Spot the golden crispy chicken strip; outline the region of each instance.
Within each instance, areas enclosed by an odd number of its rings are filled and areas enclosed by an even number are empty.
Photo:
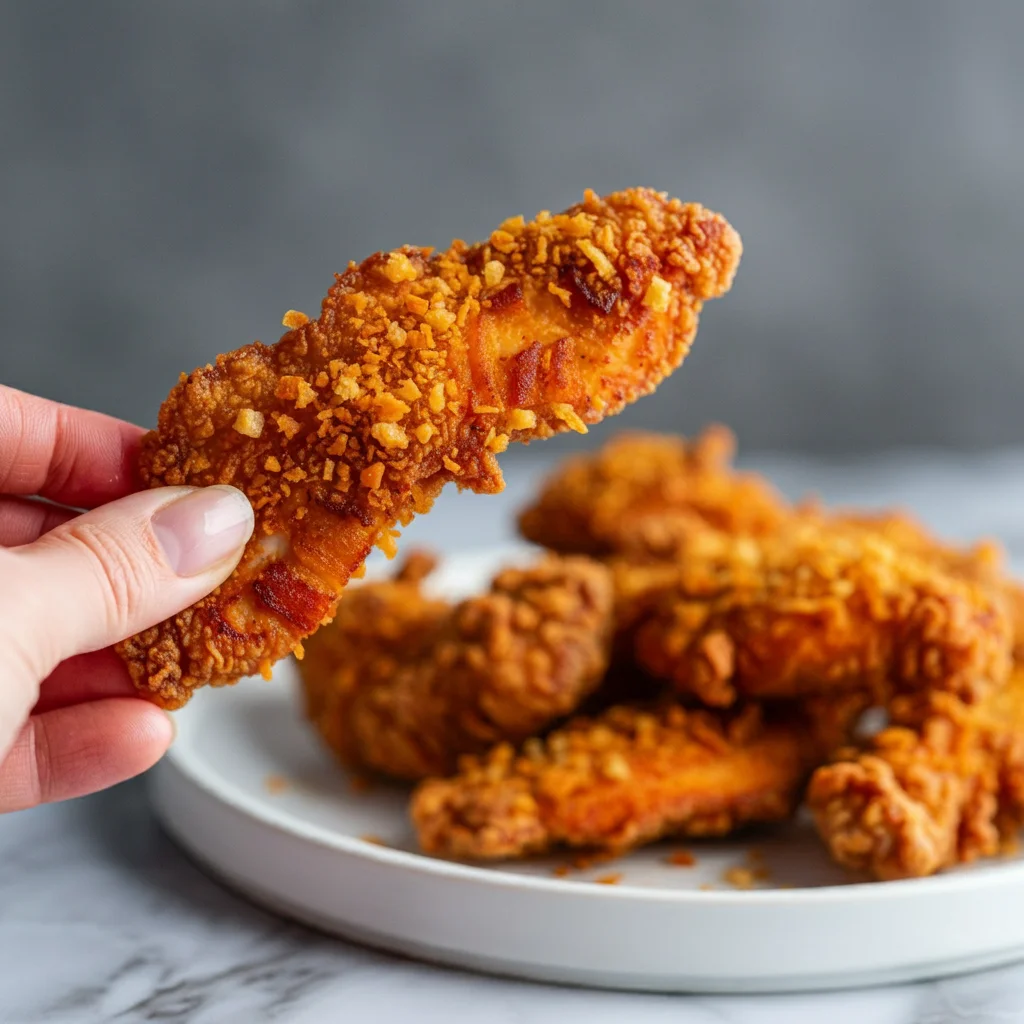
[[[899,724],[888,727],[863,746],[841,750],[834,762],[815,771],[806,798],[820,833],[835,860],[848,868],[867,872],[882,880],[926,876],[956,864],[995,854],[1005,841],[1012,841],[1024,822],[1024,667],[1017,665],[1006,686],[991,691],[978,705],[966,705],[947,694],[932,694],[924,700],[893,704],[893,715]]]
[[[842,707],[808,710],[795,705],[769,713],[755,705],[727,712],[685,709],[675,704],[647,709],[626,705],[611,708],[596,719],[578,718],[543,740],[528,740],[518,755],[509,744],[501,744],[483,757],[464,757],[457,776],[421,782],[412,797],[411,814],[421,848],[428,853],[456,858],[488,860],[522,857],[564,846],[593,848],[616,854],[667,835],[722,836],[746,824],[785,820],[792,815],[809,772],[822,760],[862,707],[845,700]]]
[[[903,511],[859,512],[839,510],[829,515],[833,522],[859,529],[880,533],[888,542],[906,551],[931,560],[953,574],[995,588],[1005,599],[1013,630],[1015,657],[1024,660],[1024,586],[1007,573],[1005,549],[996,541],[988,538],[966,546],[952,544],[936,537],[911,515]]]
[[[581,431],[653,389],[688,354],[703,302],[728,291],[742,251],[739,236],[720,215],[650,190],[634,189],[601,198],[591,192],[564,214],[510,219],[478,246],[456,241],[444,252],[409,247],[373,256],[337,277],[315,321],[292,311],[284,318],[289,330],[276,345],[251,344],[183,377],[160,411],[157,430],[144,441],[140,470],[146,485],[230,483],[246,491],[256,512],[256,529],[234,574],[208,598],[118,646],[136,685],[164,707],[180,707],[198,685],[225,684],[269,667],[332,616],[342,590],[376,544],[392,552],[398,528],[428,509],[445,482],[491,494],[504,486],[495,457],[512,441],[526,442],[568,429]]]
[[[622,433],[596,453],[567,460],[545,484],[537,501],[521,513],[518,526],[528,540],[558,551],[604,555],[616,553],[657,557],[672,553],[664,550],[679,532],[705,525],[731,533],[759,534],[776,529],[792,514],[788,506],[764,478],[732,469],[736,440],[727,428],[715,424],[692,441],[672,436],[641,433]]]
[[[658,572],[655,607],[647,611],[635,634],[635,655],[643,669],[713,706],[727,706],[740,697],[764,699],[794,697],[846,688],[914,690],[943,689],[972,699],[989,686],[1002,684],[1010,671],[1012,636],[1004,600],[995,589],[946,572],[932,563],[893,546],[876,533],[810,521],[763,538],[735,537],[702,530],[691,534],[684,553],[674,565],[675,582],[666,566],[639,567],[647,576]],[[627,565],[620,575],[636,571]]]
[[[503,738],[517,743],[573,712],[601,681],[608,667],[612,622],[612,591],[607,568],[587,559],[549,555],[527,568],[507,568],[496,577],[489,592],[452,606],[425,597],[407,569],[396,580],[355,586],[344,598],[335,621],[310,639],[301,669],[308,716],[329,747],[345,765],[413,780],[454,771],[460,754],[482,752]]]

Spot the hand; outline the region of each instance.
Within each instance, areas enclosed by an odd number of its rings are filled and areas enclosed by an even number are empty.
[[[174,738],[170,716],[136,694],[125,668],[109,646],[178,612],[217,587],[233,569],[254,526],[251,505],[233,487],[136,489],[133,468],[143,430],[106,416],[50,402],[0,385],[0,812],[90,793],[140,773],[158,760]]]

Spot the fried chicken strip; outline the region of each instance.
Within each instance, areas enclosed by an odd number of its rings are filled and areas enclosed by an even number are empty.
[[[668,835],[721,836],[749,823],[785,821],[793,813],[808,775],[862,706],[847,703],[809,714],[797,706],[770,713],[755,705],[728,712],[689,710],[675,704],[647,709],[627,705],[614,707],[595,719],[578,718],[543,740],[529,740],[518,755],[509,744],[501,744],[483,757],[465,757],[454,778],[427,780],[418,786],[411,801],[411,816],[424,852],[455,858],[489,860],[522,857],[564,846],[593,848],[616,854]]]
[[[256,530],[232,576],[208,598],[118,646],[136,685],[165,708],[180,707],[196,686],[225,684],[269,667],[332,616],[343,588],[376,544],[392,552],[398,527],[429,508],[445,482],[489,494],[504,486],[495,457],[512,441],[526,442],[568,429],[582,431],[654,388],[688,354],[703,302],[728,291],[742,251],[739,236],[720,215],[648,190],[634,189],[601,198],[591,192],[564,214],[509,219],[481,245],[456,242],[444,252],[409,247],[375,255],[336,278],[316,321],[291,311],[284,319],[290,329],[275,346],[250,344],[182,378],[160,410],[158,428],[144,440],[139,472],[148,486],[232,484],[244,489],[256,512]]]
[[[904,550],[932,561],[954,575],[991,587],[1003,595],[1011,622],[1014,639],[1014,650],[1016,658],[1024,660],[1024,586],[1007,573],[1005,550],[996,540],[987,539],[965,546],[951,544],[936,537],[911,515],[900,511],[885,511],[876,513],[839,510],[830,515],[831,521],[856,529],[879,533],[890,543]]]
[[[817,523],[804,523],[772,535],[753,539],[700,530],[691,534],[684,552],[672,567],[639,568],[649,577],[657,573],[654,608],[647,610],[635,636],[635,654],[642,668],[712,706],[727,706],[739,698],[786,698],[844,688],[914,690],[941,689],[972,699],[989,686],[1003,683],[1010,670],[1012,635],[1004,601],[995,589],[948,573],[928,561],[898,549],[876,533]],[[626,564],[619,574],[637,571]]]
[[[537,501],[519,515],[520,532],[528,539],[556,551],[606,555],[614,553],[644,554],[650,557],[670,555],[673,538],[695,526],[708,526],[731,533],[759,534],[777,529],[791,514],[788,505],[761,476],[736,472],[731,465],[735,450],[735,438],[727,428],[715,424],[691,442],[673,436],[639,433],[622,433],[596,453],[567,460],[545,484]]]
[[[1011,840],[1024,823],[1024,667],[1017,665],[1007,685],[991,692],[981,703],[969,707],[946,694],[934,694],[920,705],[914,701],[893,707],[898,724],[883,730],[865,746],[841,751],[834,762],[815,771],[806,797],[820,833],[834,859],[848,868],[865,871],[880,879],[920,877],[997,852],[1004,841]]]
[[[405,569],[396,580],[355,586],[341,603],[337,619],[310,639],[301,668],[308,715],[330,748],[348,766],[374,770],[409,780],[454,771],[459,754],[482,752],[503,738],[518,743],[575,710],[600,682],[608,668],[612,621],[612,590],[607,568],[588,559],[548,555],[530,567],[505,569],[495,579],[489,592],[452,606],[423,596],[417,579]]]

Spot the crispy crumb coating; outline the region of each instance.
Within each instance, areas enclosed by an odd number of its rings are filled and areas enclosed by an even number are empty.
[[[898,690],[942,689],[972,699],[988,686],[1001,684],[1009,674],[1012,634],[1003,599],[995,589],[949,573],[934,564],[895,547],[877,533],[820,523],[802,523],[771,536],[750,539],[705,531],[692,533],[684,555],[675,563],[676,581],[669,586],[661,578],[657,600],[636,631],[635,652],[641,667],[712,706],[727,706],[739,698],[785,698],[837,689],[893,686]]]
[[[715,424],[692,441],[672,436],[641,433],[622,433],[597,452],[567,460],[544,485],[536,502],[520,514],[520,531],[529,540],[554,550],[602,555],[622,553],[652,557],[671,556],[675,534],[701,524],[728,532],[758,534],[778,528],[791,514],[785,502],[764,478],[735,471],[731,465],[735,450],[735,438],[727,428]]]
[[[337,619],[310,639],[301,669],[308,716],[331,749],[347,765],[412,780],[453,771],[461,754],[483,751],[503,738],[518,743],[574,710],[602,679],[608,667],[612,620],[612,591],[607,568],[588,559],[548,555],[530,567],[506,569],[496,577],[489,592],[452,606],[425,597],[406,571],[395,580],[355,586],[340,605]]]
[[[119,645],[136,686],[166,708],[184,705],[196,685],[229,683],[272,665],[332,616],[343,587],[376,544],[392,552],[398,528],[428,509],[445,482],[491,494],[504,486],[495,457],[512,441],[529,441],[569,429],[581,431],[650,391],[683,360],[693,342],[702,303],[729,290],[741,253],[740,237],[720,215],[649,190],[631,189],[602,198],[591,192],[564,214],[509,219],[483,243],[471,246],[457,240],[445,251],[408,247],[372,256],[337,277],[316,320],[290,310],[284,319],[289,330],[276,345],[250,344],[182,378],[160,410],[158,426],[144,441],[139,471],[146,486],[232,484],[246,492],[256,512],[256,529],[235,572],[216,592],[185,611]]]
[[[968,706],[946,694],[932,694],[923,701],[893,707],[897,724],[882,731],[864,746],[841,751],[834,762],[815,771],[806,798],[821,835],[833,857],[844,866],[884,879],[927,876],[952,865],[995,854],[1024,825],[1024,668],[1017,666],[1006,686],[994,690],[979,704]]]
[[[546,738],[527,741],[518,755],[509,744],[500,744],[483,757],[465,757],[454,778],[425,780],[414,792],[410,812],[423,851],[448,857],[485,860],[522,857],[563,846],[597,848],[616,854],[667,835],[720,836],[748,823],[783,821],[793,813],[807,776],[859,708],[845,703],[846,712],[829,709],[821,726],[797,706],[770,715],[755,704],[727,712],[685,709],[675,704],[647,709],[620,705],[595,718],[578,718]]]
[[[951,544],[936,537],[911,515],[902,511],[860,512],[838,510],[829,517],[835,523],[859,529],[880,533],[887,541],[903,550],[934,562],[952,574],[992,587],[1002,594],[1009,614],[1014,638],[1015,657],[1024,660],[1024,585],[1007,574],[1005,550],[997,541],[986,539],[964,546]]]

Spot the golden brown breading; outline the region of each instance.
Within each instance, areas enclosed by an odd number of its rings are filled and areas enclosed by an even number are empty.
[[[1001,592],[1005,600],[1013,629],[1015,655],[1024,659],[1024,586],[1007,574],[1005,550],[997,541],[986,539],[966,546],[954,545],[937,538],[912,516],[900,511],[858,512],[839,510],[828,515],[833,523],[880,533],[887,541],[903,550],[934,562],[952,574],[992,587]]]
[[[661,578],[654,610],[645,612],[635,637],[636,658],[644,669],[713,706],[727,706],[739,698],[787,698],[845,688],[881,689],[890,684],[898,690],[942,689],[971,698],[988,686],[1002,684],[1010,669],[1011,631],[1003,599],[993,588],[957,577],[888,543],[878,533],[804,522],[773,535],[750,539],[699,530],[691,535],[685,553],[675,565],[677,581],[668,587]]]
[[[827,750],[861,708],[846,704],[823,712],[820,725],[797,706],[768,713],[756,705],[728,712],[687,710],[678,705],[614,707],[595,719],[578,718],[543,740],[529,740],[517,756],[510,744],[501,744],[483,757],[464,757],[456,777],[422,782],[413,795],[411,812],[420,845],[428,853],[464,859],[497,859],[521,857],[563,846],[596,848],[615,854],[668,835],[719,836],[751,823],[783,821],[792,815],[808,772],[825,758]]]
[[[993,854],[1024,825],[1024,668],[1017,666],[1007,686],[993,690],[980,704],[969,706],[944,693],[894,706],[894,717],[901,723],[885,729],[864,746],[841,751],[834,763],[816,770],[806,796],[819,831],[834,858],[848,868],[866,871],[881,879],[926,876],[949,866]]]
[[[677,533],[698,526],[707,526],[733,533],[760,533],[775,529],[792,514],[784,501],[763,478],[731,469],[736,440],[727,428],[713,425],[691,442],[679,437],[640,433],[622,433],[594,454],[568,460],[545,484],[537,501],[520,515],[519,526],[525,538],[557,551],[597,554],[626,553],[660,557]]]
[[[510,219],[479,246],[456,241],[443,252],[410,247],[378,254],[338,276],[316,321],[291,311],[284,319],[290,329],[275,346],[251,344],[183,377],[160,411],[158,429],[145,438],[139,471],[147,486],[233,484],[244,490],[256,511],[256,530],[234,574],[211,596],[118,647],[137,686],[166,708],[183,705],[196,685],[228,683],[269,667],[332,616],[342,589],[375,544],[393,551],[397,528],[428,509],[445,482],[491,494],[504,486],[495,457],[512,441],[527,441],[596,423],[652,389],[688,354],[704,301],[728,291],[742,251],[739,236],[720,215],[648,190],[634,189],[601,198],[591,192],[564,214]]]
[[[354,587],[340,604],[337,619],[310,639],[301,668],[308,715],[333,752],[347,765],[411,779],[454,771],[459,754],[483,751],[503,738],[519,742],[573,711],[602,679],[608,666],[612,619],[612,592],[607,569],[586,559],[548,555],[530,567],[506,569],[495,578],[489,593],[468,599],[453,607],[424,597],[416,583],[404,578]]]

